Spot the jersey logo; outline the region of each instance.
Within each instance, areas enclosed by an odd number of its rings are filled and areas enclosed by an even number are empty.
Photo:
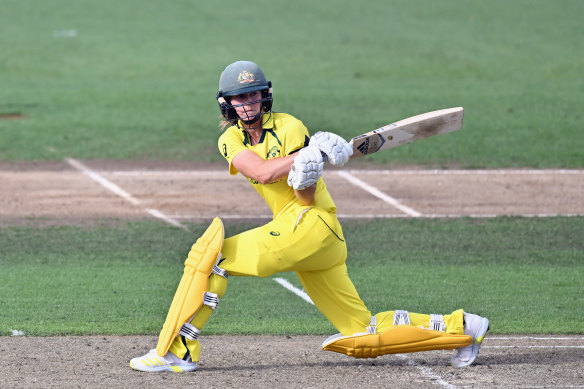
[[[276,147],[278,146],[273,146],[268,152],[266,156],[266,159],[275,158],[279,156],[280,156],[280,150]]]
[[[223,150],[223,154],[226,158],[228,156],[227,149],[227,147],[225,143],[224,143],[222,148]]]
[[[277,231],[270,231],[270,235],[275,236],[280,236],[280,233]]]
[[[244,70],[239,74],[238,79],[239,83],[241,84],[254,82],[255,81],[254,74],[246,70]]]

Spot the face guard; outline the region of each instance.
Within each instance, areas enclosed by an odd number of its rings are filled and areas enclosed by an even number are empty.
[[[263,113],[271,112],[272,100],[271,86],[269,89],[263,90],[261,92],[262,96],[260,99],[239,104],[234,105],[230,103],[231,98],[217,95],[217,98],[221,112],[224,118],[233,124],[240,120],[247,125],[254,123],[261,118]],[[260,111],[253,116],[247,111],[246,107],[260,102],[261,106]],[[244,113],[242,116],[238,115],[236,109],[234,109],[239,107],[243,107]]]
[[[238,61],[227,66],[221,75],[219,83],[219,90],[216,97],[223,117],[232,124],[236,124],[241,119],[244,124],[250,124],[255,122],[261,118],[262,114],[271,112],[272,104],[272,86],[270,81],[267,81],[262,71],[257,64],[247,61]],[[240,118],[230,101],[230,97],[260,90],[262,96],[259,100],[245,103],[236,106],[245,106],[259,102],[261,103],[261,108],[259,112],[253,116],[246,115]]]

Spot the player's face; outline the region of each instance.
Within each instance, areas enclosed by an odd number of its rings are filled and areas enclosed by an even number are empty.
[[[261,97],[262,99],[261,91],[254,91],[251,92],[231,97],[231,101],[230,101],[239,117],[243,119],[251,119],[261,111]]]

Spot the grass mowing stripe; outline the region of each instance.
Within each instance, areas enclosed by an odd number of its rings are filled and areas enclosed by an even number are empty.
[[[408,219],[346,222],[344,228],[349,250],[348,266],[351,277],[366,304],[374,313],[391,309],[406,309],[414,312],[445,313],[460,307],[490,317],[494,334],[531,333],[583,334],[581,293],[584,277],[584,217],[546,219],[513,218],[434,220]],[[205,229],[206,225],[190,224],[191,233],[155,222],[139,222],[88,228],[60,227],[37,228],[23,227],[5,227],[0,229],[1,264],[0,283],[0,334],[9,335],[13,329],[30,335],[79,334],[151,334],[159,331],[183,269],[183,262],[193,242]],[[205,333],[284,334],[328,334],[336,332],[315,308],[284,289],[270,278],[230,277],[227,293],[205,329]],[[229,223],[225,235],[230,236],[256,225]]]
[[[584,137],[580,136],[584,98],[581,71],[584,61],[582,16],[584,5],[581,0],[563,0],[560,6],[545,0],[493,0],[488,3],[454,0],[446,2],[370,0],[365,7],[352,0],[295,1],[293,7],[281,0],[262,4],[262,14],[241,7],[236,0],[209,3],[171,2],[163,8],[137,0],[92,2],[75,0],[32,1],[4,0],[0,20],[3,30],[0,41],[3,52],[0,79],[0,160],[60,160],[69,155],[81,159],[178,159],[218,161],[222,158],[217,150],[217,83],[221,70],[234,59],[252,59],[260,64],[275,88],[274,109],[299,116],[311,131],[330,130],[347,138],[407,117],[441,108],[465,106],[465,123],[462,132],[423,141],[371,156],[368,161],[429,166],[496,167],[583,167]],[[261,37],[264,47],[286,48],[286,60],[267,49],[256,51],[253,59],[231,33],[242,30],[249,36]],[[230,21],[230,29],[221,28],[232,9],[238,9],[238,17]]]

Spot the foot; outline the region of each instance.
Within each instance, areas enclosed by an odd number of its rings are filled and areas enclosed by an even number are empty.
[[[471,365],[474,361],[479,352],[479,348],[489,327],[489,319],[476,315],[465,313],[464,314],[464,334],[472,336],[472,341],[471,345],[458,349],[456,354],[451,358],[451,365],[455,367],[465,367]]]
[[[130,365],[133,369],[146,372],[159,372],[163,371],[178,372],[187,372],[196,370],[197,364],[193,362],[188,362],[181,359],[169,352],[164,356],[162,357],[158,355],[155,349],[151,349],[150,352],[140,357],[134,358],[130,361]]]

